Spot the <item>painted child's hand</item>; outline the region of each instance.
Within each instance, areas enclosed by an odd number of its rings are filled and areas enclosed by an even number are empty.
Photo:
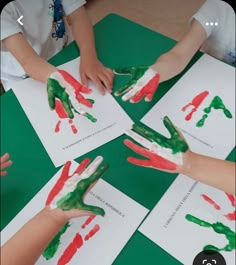
[[[143,147],[140,146],[127,139],[124,142],[124,144],[137,153],[148,158],[148,160],[144,160],[131,157],[127,159],[129,162],[140,166],[149,167],[155,168],[163,171],[172,172],[180,172],[183,166],[184,157],[189,149],[188,145],[185,140],[175,127],[168,117],[164,117],[163,122],[170,134],[170,139],[153,130],[149,128],[143,127],[139,125],[133,125],[133,130],[128,131],[127,134]]]
[[[104,216],[105,214],[104,210],[99,207],[85,204],[83,200],[92,187],[95,185],[99,178],[101,178],[104,173],[108,168],[108,164],[101,165],[103,158],[99,156],[88,166],[91,160],[87,158],[82,161],[78,167],[70,177],[69,172],[71,163],[70,161],[66,163],[63,169],[60,177],[55,185],[49,194],[45,205],[50,205],[51,208],[59,208],[63,210],[69,219],[78,216],[95,214]]]
[[[6,153],[0,157],[0,176],[4,176],[7,175],[7,171],[4,169],[12,165],[12,161],[9,159],[10,157],[8,153]]]
[[[47,89],[49,106],[53,109],[57,108],[56,107],[56,98],[60,101],[69,118],[74,119],[74,112],[86,116],[86,112],[80,107],[80,103],[88,107],[92,107],[93,103],[85,98],[81,93],[90,93],[92,90],[82,85],[72,76],[67,72],[63,70],[57,70],[59,71],[52,73],[47,81]]]
[[[106,67],[98,60],[97,59],[93,59],[89,60],[88,58],[84,59],[83,59],[81,55],[80,69],[80,73],[82,84],[86,87],[89,79],[94,82],[98,89],[101,93],[103,95],[105,94],[105,90],[106,88],[109,93],[111,93],[113,84],[114,75],[112,70]]]
[[[114,69],[114,73],[118,75],[130,75],[131,79],[126,83],[126,85],[117,90],[115,93],[116,96],[123,94],[122,98],[123,102],[128,100],[132,103],[136,103],[140,101],[143,97],[145,97],[145,101],[151,101],[158,86],[160,77],[158,73],[149,67],[143,66],[136,67],[132,66],[134,67],[124,67],[116,68]]]

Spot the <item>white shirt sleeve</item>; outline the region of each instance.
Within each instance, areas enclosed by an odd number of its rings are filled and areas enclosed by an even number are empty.
[[[22,32],[23,32],[21,27],[17,20],[20,16],[17,12],[16,8],[15,7],[14,2],[10,2],[9,4],[4,7],[1,13],[1,40],[3,40],[8,37],[17,33]]]
[[[202,26],[205,30],[207,34],[207,38],[208,37],[213,33],[215,33],[218,29],[218,27],[225,26],[225,17],[227,16],[228,12],[232,12],[231,7],[226,2],[219,0],[206,0],[206,1],[201,7],[196,14],[194,14],[192,18],[196,19]],[[211,23],[215,23],[212,26]],[[216,26],[215,22],[216,23],[218,24]]]
[[[61,0],[62,2],[63,9],[66,15],[72,14],[71,13],[85,4],[87,2],[84,0]]]

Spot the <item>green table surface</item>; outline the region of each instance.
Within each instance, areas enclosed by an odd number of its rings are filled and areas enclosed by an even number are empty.
[[[7,177],[1,178],[1,231],[14,217],[35,195],[50,179],[59,168],[55,168],[12,91],[10,91],[1,96],[1,154],[9,152],[14,163],[9,169]],[[146,65],[152,64],[158,56],[169,50],[176,42],[169,38],[128,20],[115,14],[110,14],[103,19],[94,26],[98,56],[105,65],[111,68],[119,66]],[[82,157],[75,159],[79,162],[85,157],[93,158],[101,154],[110,165],[110,170],[102,177],[112,185],[151,211],[177,176],[152,169],[141,168],[126,162],[126,158],[133,153],[122,143],[126,136],[122,136],[90,152]],[[182,264],[138,231],[136,231],[113,264],[117,265],[132,264],[154,264],[176,265]],[[154,98],[151,103],[142,102],[138,104],[123,103],[118,97],[116,100],[130,116],[137,123],[152,107],[202,55],[199,51],[182,74],[160,85]],[[79,56],[79,51],[76,45],[72,43],[49,61],[56,66],[71,60]],[[122,77],[115,77],[114,91],[125,81]],[[235,148],[227,158],[235,162]],[[177,244],[179,239],[173,238]]]

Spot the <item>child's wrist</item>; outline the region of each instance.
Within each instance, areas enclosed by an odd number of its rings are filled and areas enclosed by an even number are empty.
[[[191,177],[193,171],[194,165],[193,167],[193,163],[196,158],[197,154],[193,152],[190,150],[188,150],[184,156],[183,162],[183,166],[181,172],[178,173],[180,173]]]
[[[148,67],[150,68],[154,71],[158,73],[158,65],[157,67],[156,63],[153,64]]]
[[[47,215],[48,221],[52,221],[51,222],[56,224],[60,226],[62,226],[68,222],[69,220],[65,213],[63,212],[64,211],[58,208],[52,209],[48,206],[44,208],[44,213]]]
[[[81,59],[90,60],[97,60],[97,54],[95,49],[82,49],[84,50],[80,50],[80,53]]]

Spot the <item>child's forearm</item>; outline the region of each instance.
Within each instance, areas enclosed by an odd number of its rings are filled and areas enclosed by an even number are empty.
[[[67,221],[63,215],[57,213],[57,209],[53,211],[46,207],[28,222],[9,240],[2,246],[1,251],[1,265],[33,265],[37,260],[43,251],[53,238]]]
[[[151,65],[151,68],[160,74],[160,82],[163,82],[170,79],[175,76],[182,72],[182,71],[186,66],[188,62],[182,58],[182,57],[175,53],[171,51],[169,52],[164,54],[159,57],[153,65]]]
[[[91,58],[92,57],[97,57],[95,46],[94,36],[93,29],[92,25],[84,7],[80,7],[80,8],[76,10],[71,14],[68,17],[70,23],[71,23],[73,35],[76,42],[79,47],[81,57],[84,56]]]
[[[183,168],[183,172],[180,172],[198,181],[222,190],[230,193],[235,194],[235,169],[236,164],[233,162],[218,159],[198,154],[189,151],[186,161],[184,162],[186,166]]]
[[[53,66],[39,56],[30,45],[21,33],[17,33],[17,34],[11,36],[3,40],[3,43],[6,47],[9,52],[11,52],[20,64],[24,70],[26,74],[36,80],[46,83],[48,78],[53,72],[57,71],[56,67]]]
[[[33,56],[30,58],[28,60],[25,64],[22,65],[27,75],[36,80],[46,83],[51,74],[57,71],[57,68],[50,64],[46,61],[37,55],[35,56]]]
[[[151,67],[160,74],[160,82],[165,81],[177,75],[182,72],[188,64],[194,55],[199,49],[207,37],[206,33],[204,29],[198,21],[194,20],[193,21],[189,30],[181,40],[168,52],[159,57],[156,61]]]

